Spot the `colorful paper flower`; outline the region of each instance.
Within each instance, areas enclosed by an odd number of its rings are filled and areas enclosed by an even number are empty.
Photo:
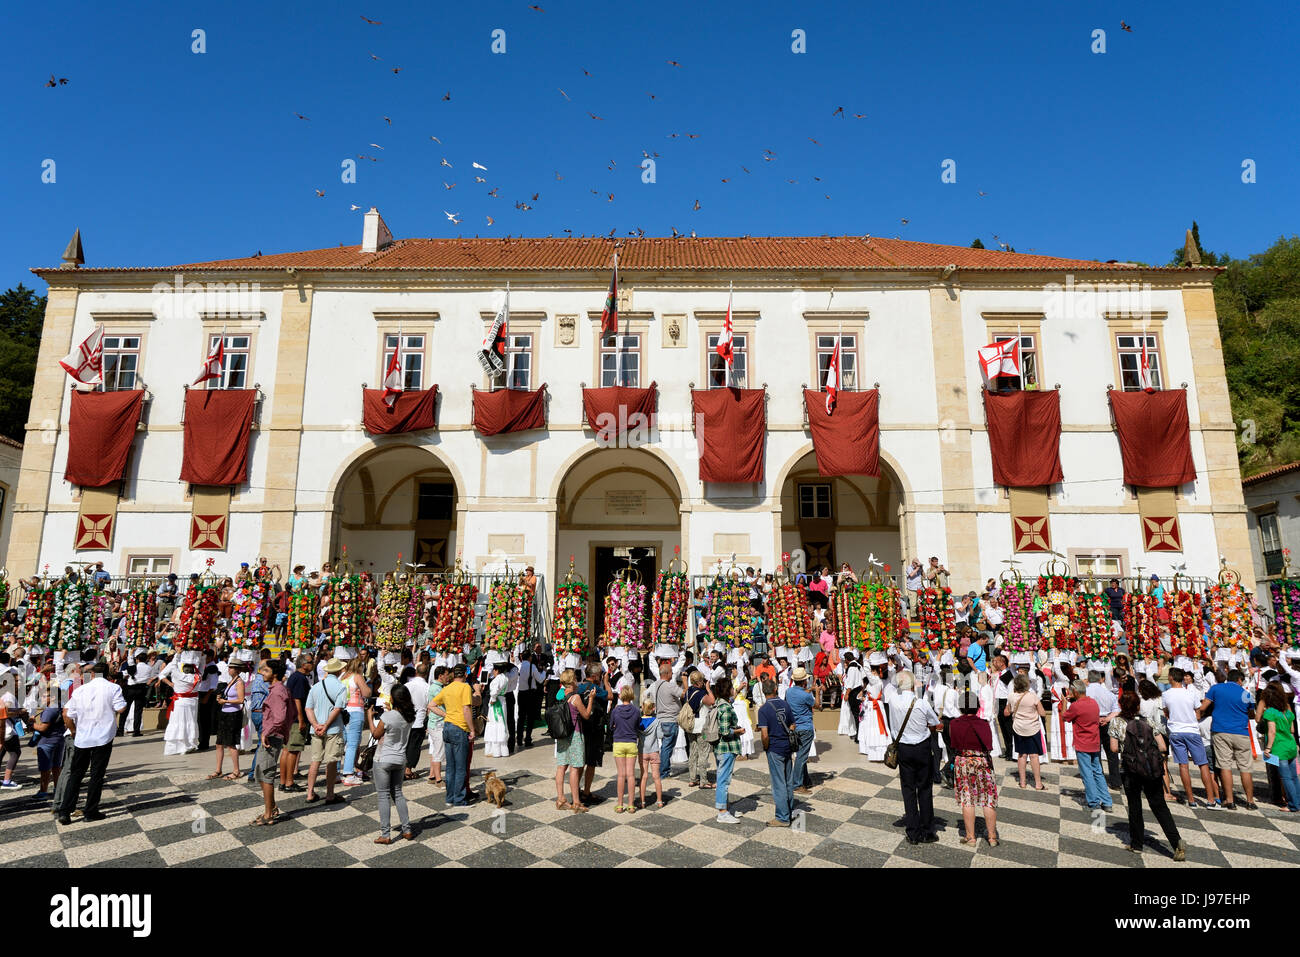
[[[1270,582],[1270,589],[1275,619],[1277,640],[1282,643],[1288,643],[1294,647],[1300,647],[1300,581],[1284,578]]]
[[[1104,594],[1083,593],[1075,595],[1075,623],[1079,651],[1086,660],[1106,661],[1113,660],[1115,654],[1111,623],[1109,599]]]
[[[557,590],[554,606],[553,622],[554,642],[561,653],[571,653],[584,651],[588,648],[587,623],[589,608],[589,593],[586,583],[577,580],[561,584]]]
[[[445,582],[439,585],[436,622],[434,627],[433,646],[435,651],[445,654],[453,651],[457,652],[474,639],[474,611],[479,590],[473,584]]]
[[[652,603],[652,632],[655,643],[680,644],[686,642],[687,628],[687,616],[690,609],[690,589],[686,573],[672,572],[659,572]]]
[[[1077,643],[1075,621],[1075,604],[1073,599],[1078,583],[1074,576],[1044,575],[1038,578],[1037,587],[1038,595],[1043,600],[1039,618],[1041,623],[1043,640],[1047,647],[1062,650],[1075,650]]]

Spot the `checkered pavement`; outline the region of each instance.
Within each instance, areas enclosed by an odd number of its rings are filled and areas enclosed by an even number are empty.
[[[287,817],[269,828],[249,825],[260,808],[260,791],[250,784],[205,779],[213,761],[211,754],[164,759],[159,735],[116,746],[102,805],[107,820],[59,827],[32,787],[0,796],[0,858],[7,866],[86,867],[426,866],[771,867],[997,867],[1001,866],[1238,867],[1300,864],[1300,818],[1263,805],[1258,812],[1171,808],[1187,848],[1187,863],[1176,864],[1152,815],[1146,810],[1147,850],[1141,857],[1124,851],[1128,830],[1122,792],[1113,791],[1114,810],[1098,828],[1083,803],[1078,769],[1055,764],[1043,767],[1044,792],[1019,789],[1014,766],[997,761],[1000,783],[998,822],[1001,846],[961,846],[962,820],[951,791],[935,789],[935,811],[941,825],[939,844],[911,846],[893,822],[904,812],[897,775],[878,764],[865,764],[846,739],[821,734],[815,772],[823,782],[805,802],[801,821],[792,829],[766,828],[772,803],[764,758],[736,763],[730,805],[741,818],[737,825],[717,824],[712,792],[687,789],[681,776],[666,781],[667,807],[616,815],[612,760],[596,773],[596,803],[586,815],[556,810],[550,742],[497,761],[476,753],[472,782],[478,786],[483,769],[495,769],[510,787],[503,815],[482,801],[466,809],[444,810],[443,790],[421,779],[404,788],[417,840],[379,847],[376,800],[372,785],[338,789],[347,803],[330,807],[306,804],[304,793],[278,796]]]

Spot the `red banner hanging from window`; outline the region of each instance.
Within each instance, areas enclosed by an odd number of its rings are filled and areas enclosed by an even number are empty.
[[[653,428],[657,407],[657,384],[652,382],[648,388],[612,387],[583,389],[583,408],[588,427],[597,432],[600,439],[607,441],[630,430]]]
[[[823,476],[852,475],[879,476],[879,455],[878,390],[873,389],[859,392],[838,391],[833,414],[826,413],[826,393],[805,388],[804,396],[819,474]]]
[[[186,391],[183,454],[180,478],[191,485],[237,486],[247,481],[250,438],[256,400],[256,390],[206,390],[193,388]]]
[[[692,402],[696,425],[696,440],[699,451],[699,477],[704,481],[728,483],[751,483],[764,481],[764,446],[766,434],[765,389],[720,388],[711,390],[692,390]]]
[[[999,485],[1017,488],[1046,486],[1063,481],[1063,473],[1059,455],[1061,428],[1059,391],[1022,390],[1003,393],[983,392],[994,480]]]
[[[545,403],[546,383],[534,391],[507,389],[492,391],[473,390],[474,424],[476,431],[486,436],[546,428]]]
[[[1189,418],[1185,388],[1152,392],[1111,390],[1108,394],[1115,421],[1123,463],[1124,483],[1138,487],[1155,488],[1173,487],[1195,480],[1196,472],[1191,450]]]
[[[385,389],[363,389],[363,427],[368,434],[397,434],[436,428],[435,418],[437,386],[433,385],[429,390],[402,392],[397,398],[391,410],[384,399]]]
[[[69,446],[64,479],[83,488],[101,487],[122,480],[141,413],[144,392],[140,390],[108,392],[72,392],[69,422]]]

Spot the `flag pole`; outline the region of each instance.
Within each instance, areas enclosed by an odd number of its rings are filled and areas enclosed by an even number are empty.
[[[1024,367],[1022,349],[1021,327],[1019,322],[1017,326],[1015,354],[1019,376],[1020,390],[1023,392],[1025,388]]]
[[[732,314],[732,309],[734,294],[734,281],[729,280],[728,317],[732,323],[731,338],[729,343],[730,355],[726,362],[726,382],[728,387],[732,387],[734,378],[734,341],[735,337],[734,328],[734,317]]]

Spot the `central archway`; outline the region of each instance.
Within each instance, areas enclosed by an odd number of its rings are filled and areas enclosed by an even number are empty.
[[[337,561],[346,547],[348,558],[358,570],[380,573],[391,569],[400,553],[404,562],[415,562],[421,571],[443,571],[455,561],[460,497],[457,479],[447,464],[428,447],[394,443],[365,451],[348,465],[335,488],[328,554],[331,561]]]
[[[561,472],[555,491],[555,582],[564,579],[572,555],[576,572],[584,577],[590,587],[589,634],[596,638],[602,625],[605,593],[615,573],[621,568],[634,567],[650,590],[656,575],[683,546],[682,487],[675,469],[657,454],[641,448],[601,448],[595,446],[574,458]]]
[[[907,550],[908,529],[905,520],[906,487],[890,462],[881,455],[879,476],[821,476],[818,470],[814,451],[809,448],[791,461],[780,480],[780,542],[782,552],[803,551],[808,569],[824,566],[835,568],[845,560],[861,573],[871,555],[891,568],[891,574],[901,574]]]

